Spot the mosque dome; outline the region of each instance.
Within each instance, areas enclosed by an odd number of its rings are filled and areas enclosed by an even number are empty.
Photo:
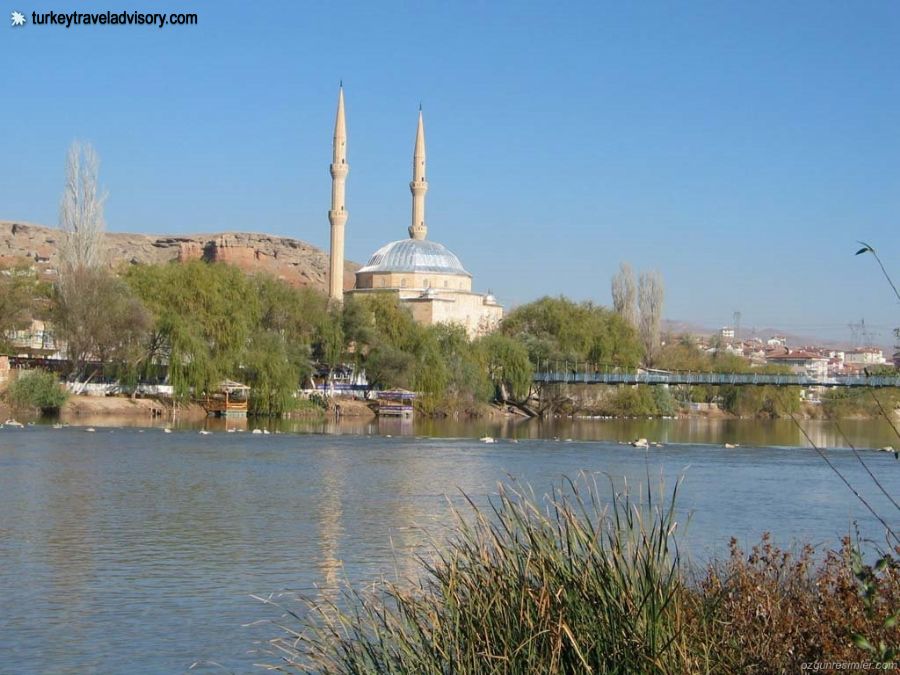
[[[471,274],[464,269],[458,257],[440,243],[428,240],[411,238],[391,242],[376,251],[365,266],[356,273],[401,272],[409,273],[420,272],[471,277]]]

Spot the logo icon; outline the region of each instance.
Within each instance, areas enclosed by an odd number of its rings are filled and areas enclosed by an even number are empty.
[[[20,12],[16,11],[11,11],[11,27],[23,27],[26,23],[25,15]]]

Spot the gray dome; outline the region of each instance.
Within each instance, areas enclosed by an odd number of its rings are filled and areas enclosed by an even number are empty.
[[[366,265],[356,273],[387,272],[422,272],[472,277],[463,267],[457,256],[439,243],[427,240],[405,239],[388,243],[373,254]]]

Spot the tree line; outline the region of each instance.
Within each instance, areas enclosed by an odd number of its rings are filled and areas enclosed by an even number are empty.
[[[665,339],[661,326],[664,289],[660,273],[644,272],[636,282],[631,267],[624,263],[612,280],[613,308],[548,296],[511,310],[494,333],[471,340],[461,325],[420,326],[393,293],[348,298],[342,305],[330,305],[325,294],[309,288],[294,288],[268,274],[247,275],[234,266],[198,261],[160,265],[132,265],[113,271],[104,257],[104,193],[99,186],[99,159],[89,144],[74,143],[67,156],[65,189],[60,204],[59,270],[55,283],[42,282],[28,265],[10,267],[0,274],[0,350],[9,349],[8,335],[37,317],[51,321],[55,337],[66,344],[70,381],[85,382],[98,377],[114,378],[125,384],[166,379],[180,401],[214,390],[223,379],[236,379],[251,385],[251,410],[257,414],[280,415],[295,406],[297,389],[309,384],[316,369],[334,370],[349,365],[365,371],[372,387],[412,389],[420,393],[419,405],[427,412],[470,409],[490,400],[526,403],[532,395],[533,372],[554,362],[631,369],[641,365],[679,370],[744,372],[751,367],[746,360],[722,354],[706,355],[689,340]],[[591,412],[619,415],[667,415],[688,402],[715,401],[735,414],[779,414],[794,410],[800,398],[769,388],[699,387],[673,389],[621,387],[608,392]],[[576,396],[549,391],[551,411],[578,412],[586,407]]]

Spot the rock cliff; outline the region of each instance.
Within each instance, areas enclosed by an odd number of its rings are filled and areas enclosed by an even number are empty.
[[[229,233],[178,235],[173,236],[118,233],[106,233],[105,240],[108,264],[115,268],[128,264],[159,264],[177,260],[201,259],[233,264],[248,272],[262,271],[273,275],[296,287],[312,287],[327,293],[328,256],[326,252],[300,240],[255,233]],[[54,274],[58,263],[59,230],[33,224],[5,221],[0,221],[0,265],[26,260],[48,275]],[[358,264],[347,261],[345,265],[345,288],[352,288]]]

